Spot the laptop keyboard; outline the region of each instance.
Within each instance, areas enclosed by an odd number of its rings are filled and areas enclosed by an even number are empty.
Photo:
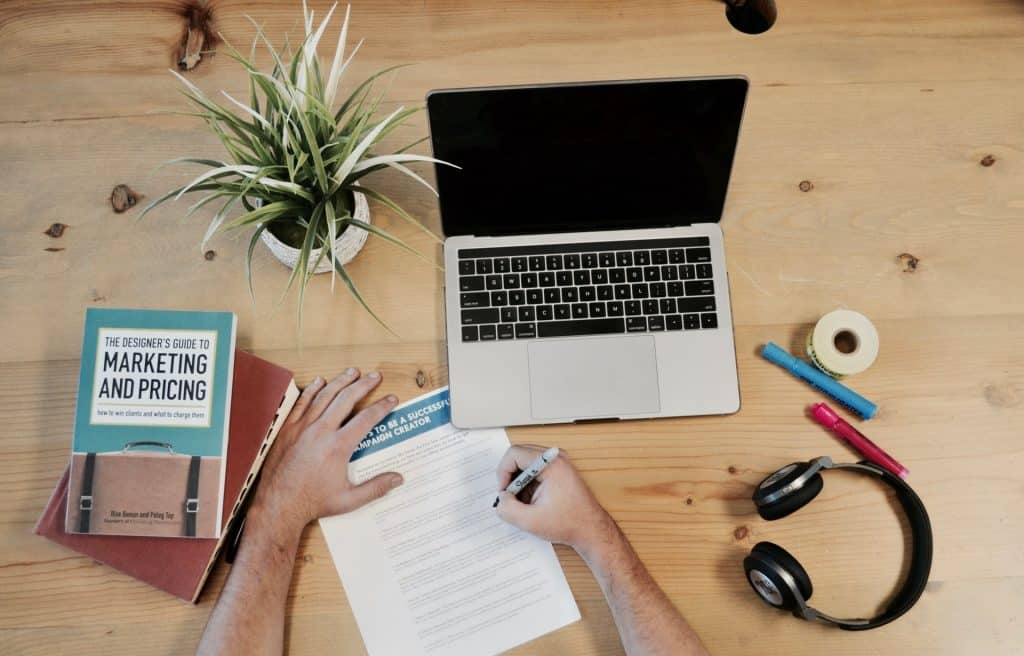
[[[689,330],[706,330],[718,328],[710,246],[708,237],[680,238],[573,244],[550,244],[510,247],[463,249],[458,252],[459,291],[462,340],[466,342]]]

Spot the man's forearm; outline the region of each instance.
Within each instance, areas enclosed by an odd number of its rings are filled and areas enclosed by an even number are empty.
[[[275,517],[276,511],[257,496],[249,512],[243,541],[219,600],[210,617],[198,648],[197,654],[281,654],[283,650],[283,632],[285,605],[302,528],[297,522]]]
[[[607,516],[607,524],[601,527],[599,539],[592,545],[579,551],[599,583],[610,607],[626,651],[630,656],[671,654],[675,655],[706,656],[707,652],[696,634],[654,580],[614,521]]]

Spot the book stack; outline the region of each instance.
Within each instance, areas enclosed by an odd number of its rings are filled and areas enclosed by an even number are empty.
[[[232,313],[91,309],[87,310],[71,460],[35,528],[36,533],[188,601],[195,602],[219,554],[271,446],[299,393],[290,371],[234,348],[236,320]]]

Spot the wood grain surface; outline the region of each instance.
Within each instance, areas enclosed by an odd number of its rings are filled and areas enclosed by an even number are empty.
[[[752,85],[724,218],[743,407],[731,416],[509,430],[515,442],[555,443],[567,449],[663,586],[715,654],[1018,654],[1024,649],[1024,260],[1024,3],[1008,0],[869,2],[780,0],[778,25],[757,38],[734,32],[713,1],[408,2],[355,2],[351,36],[367,40],[355,64],[356,77],[394,63],[415,62],[392,83],[391,105],[419,105],[430,88],[508,83],[743,73]],[[16,654],[172,654],[192,652],[228,569],[221,564],[196,607],[181,602],[33,535],[30,531],[68,459],[84,307],[140,307],[234,310],[239,316],[239,345],[294,370],[300,384],[351,365],[382,369],[387,389],[405,398],[446,382],[440,272],[373,238],[351,268],[358,285],[401,338],[390,337],[323,276],[310,284],[302,336],[296,333],[294,295],[278,302],[288,272],[262,249],[255,255],[256,304],[249,301],[242,264],[247,236],[216,238],[208,260],[198,248],[208,213],[183,223],[184,203],[170,205],[137,223],[139,205],[116,214],[109,199],[118,183],[151,200],[188,176],[188,170],[155,167],[174,156],[221,156],[216,141],[195,120],[165,113],[185,108],[173,76],[192,3],[167,0],[82,2],[9,0],[0,5],[0,520],[0,652]],[[860,477],[830,473],[822,496],[795,516],[771,525],[755,515],[748,496],[762,476],[788,462],[820,455],[853,460],[853,454],[804,417],[801,409],[819,395],[760,359],[756,350],[769,339],[795,350],[816,318],[837,306],[860,310],[876,321],[883,345],[877,363],[849,383],[882,409],[863,431],[905,463],[933,518],[936,548],[931,582],[917,609],[879,632],[849,633],[798,621],[764,607],[744,582],[740,560],[759,539],[775,540],[797,554],[815,581],[814,605],[836,615],[872,613],[891,592],[904,566],[906,530],[889,495]],[[287,640],[290,653],[366,653],[319,530],[311,525],[302,541],[289,602]],[[185,75],[205,90],[244,93],[244,78],[218,47],[247,44],[253,32],[245,14],[263,23],[275,43],[299,30],[298,2],[209,2],[216,42]],[[601,592],[577,556],[558,549],[584,620],[514,651],[518,654],[622,654]],[[385,176],[381,185],[435,231],[441,231],[435,198],[398,178]],[[439,246],[375,204],[373,219],[439,259]],[[422,115],[395,137],[397,143],[426,134]],[[526,178],[520,204],[531,210]]]

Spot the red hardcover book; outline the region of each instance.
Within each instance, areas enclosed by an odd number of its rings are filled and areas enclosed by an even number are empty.
[[[64,529],[69,474],[67,468],[35,527],[35,533],[72,549],[185,600],[195,602],[216,560],[228,531],[224,531],[219,539],[113,536],[67,533]],[[234,366],[222,526],[230,527],[271,445],[298,396],[292,372],[243,351],[236,351]]]

